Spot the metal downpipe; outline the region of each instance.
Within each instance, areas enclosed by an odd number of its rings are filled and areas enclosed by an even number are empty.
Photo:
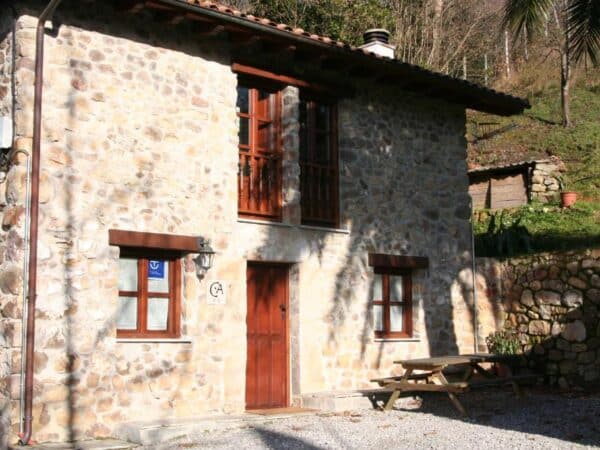
[[[472,262],[472,281],[473,285],[472,289],[473,295],[473,317],[474,339],[474,352],[477,353],[479,352],[479,316],[477,296],[477,289],[476,285],[477,281],[477,273],[475,248],[474,225],[474,221],[473,212],[474,210],[472,200],[471,203],[471,218],[470,222],[471,228],[471,240]]]
[[[37,269],[39,201],[40,163],[42,101],[44,44],[45,22],[51,18],[56,8],[62,0],[51,0],[39,17],[36,32],[36,54],[35,67],[33,129],[33,139],[31,161],[31,189],[30,208],[31,212],[29,233],[30,241],[28,272],[28,282],[27,327],[26,336],[24,406],[23,431],[18,442],[22,445],[28,445],[31,439],[32,431],[33,378],[34,366],[35,324]]]

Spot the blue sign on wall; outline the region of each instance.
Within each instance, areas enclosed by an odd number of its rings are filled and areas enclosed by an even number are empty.
[[[148,260],[148,279],[164,279],[165,275],[165,261],[157,260]]]

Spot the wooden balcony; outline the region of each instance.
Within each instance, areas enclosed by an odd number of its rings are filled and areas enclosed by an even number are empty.
[[[282,171],[281,158],[280,154],[258,155],[252,155],[247,152],[241,151],[239,157],[238,188],[238,211],[240,216],[263,219],[276,220],[281,220],[281,178]]]

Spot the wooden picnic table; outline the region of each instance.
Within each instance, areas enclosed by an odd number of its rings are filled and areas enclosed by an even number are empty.
[[[517,395],[522,395],[518,382],[527,379],[532,379],[532,375],[499,377],[481,365],[485,363],[507,363],[513,358],[502,355],[486,354],[468,354],[466,355],[446,356],[394,361],[395,365],[400,363],[405,370],[401,376],[382,378],[371,380],[392,391],[391,395],[383,410],[390,410],[402,392],[417,392],[421,391],[438,392],[446,392],[455,407],[464,415],[469,415],[455,394],[464,392],[475,386],[488,385],[511,384]],[[462,375],[458,381],[449,381],[443,372],[448,366],[457,366],[463,369]],[[485,382],[475,382],[471,380],[476,372],[485,378]]]

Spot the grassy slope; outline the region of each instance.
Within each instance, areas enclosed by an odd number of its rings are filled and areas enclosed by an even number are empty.
[[[476,249],[479,256],[503,256],[540,251],[568,250],[580,247],[586,247],[600,246],[600,202],[579,202],[569,209],[561,209],[558,205],[534,203],[524,207],[505,211],[479,213],[474,223],[474,229],[476,237]]]
[[[502,164],[558,155],[565,163],[567,187],[571,190],[576,190],[585,201],[579,201],[571,210],[562,210],[556,205],[544,205],[537,203],[510,211],[478,214],[475,221],[476,245],[478,254],[494,256],[534,251],[563,250],[578,247],[600,246],[600,69],[591,70],[578,76],[573,82],[571,112],[573,127],[566,129],[562,127],[559,89],[553,72],[547,67],[539,67],[536,73],[530,71],[526,79],[522,74],[516,85],[498,87],[529,98],[532,108],[520,116],[505,118],[470,111],[468,124],[469,158],[471,164],[486,165]],[[473,144],[473,137],[482,131],[475,126],[477,122],[496,122],[498,127],[516,125],[513,129],[486,140]]]
[[[490,165],[514,162],[557,155],[565,162],[567,169],[566,179],[569,183],[569,189],[576,190],[589,199],[600,200],[600,72],[597,68],[595,73],[589,73],[575,81],[572,91],[571,113],[573,126],[567,129],[561,126],[561,114],[559,88],[554,82],[541,88],[523,87],[515,89],[522,95],[526,93],[533,107],[520,116],[506,118],[473,112],[469,113],[468,135],[470,143],[477,133],[476,122],[497,122],[501,126],[515,124],[515,128],[485,141],[470,146],[469,156],[470,162],[482,165]]]

